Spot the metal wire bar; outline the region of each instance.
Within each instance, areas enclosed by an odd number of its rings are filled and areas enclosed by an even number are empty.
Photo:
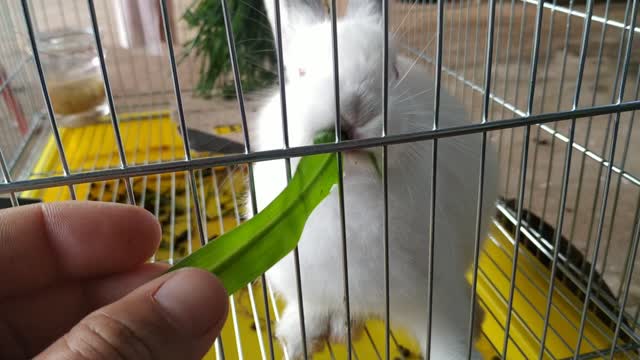
[[[515,91],[513,103],[517,108],[518,105],[519,96],[520,90],[520,82],[522,59],[524,39],[526,24],[526,7],[527,3],[525,2],[522,7],[520,33],[519,38],[516,74],[515,87]],[[514,131],[511,131],[511,137],[510,137],[507,166],[510,167],[513,153],[514,137]],[[505,184],[505,194],[509,195],[511,176],[511,172],[507,171],[507,178]],[[504,116],[505,107],[502,107],[502,116]],[[505,76],[505,85],[508,80]],[[505,88],[505,98],[506,96],[506,86]],[[510,68],[507,65],[507,70]]]
[[[535,256],[527,252],[523,252],[523,257],[519,260],[524,261],[534,269],[536,274],[542,277],[546,275],[545,269],[540,269],[540,264]],[[542,286],[537,284],[532,277],[533,275],[529,273],[526,269],[519,269],[522,275],[536,291],[540,295],[544,297],[546,293]],[[544,319],[544,314],[536,309],[534,305],[525,293],[520,288],[516,288],[516,290],[533,310],[540,319]],[[498,222],[494,220],[493,222],[503,236],[513,245],[514,241],[513,235]],[[572,320],[565,314],[561,310],[557,304],[553,303],[552,305],[567,325],[571,326],[575,330],[577,330],[577,325],[573,324]],[[570,300],[573,294],[564,294],[564,291],[560,289],[555,289],[561,297],[574,311],[578,312],[579,310]],[[498,242],[492,235],[488,237],[508,259],[512,261],[512,253]],[[564,339],[556,328],[548,326],[568,350],[572,349],[570,345]],[[485,251],[490,261],[496,266],[498,266],[497,262],[490,254]],[[599,327],[595,327],[601,335],[606,336],[605,330]],[[502,269],[497,270],[507,279],[508,275]],[[507,300],[504,296],[499,295],[506,306]],[[587,337],[586,341],[594,347],[596,346]],[[536,335],[535,340],[541,341]],[[544,350],[550,354],[550,349]],[[590,324],[594,324],[590,319]],[[481,273],[484,270],[480,269]]]
[[[28,0],[21,0],[22,8],[25,22],[29,36],[30,43],[40,82],[42,92],[49,117],[51,128],[59,155],[65,177],[71,175],[70,171],[59,131],[57,126],[55,114],[51,101],[43,68],[39,53],[34,27],[32,23],[31,18]],[[75,201],[76,195],[73,185],[68,186],[71,198]]]
[[[107,67],[97,19],[94,0],[88,0],[88,6],[97,50],[104,82],[104,86],[110,110],[112,124],[116,141],[121,167],[126,168],[128,167],[126,156],[122,139],[116,110]],[[125,184],[129,203],[135,205],[135,197],[130,179],[126,177]]]
[[[170,232],[169,264],[173,265],[174,261],[175,237],[175,213],[176,203],[175,199],[176,195],[176,173],[172,171],[171,176],[171,201],[170,224]],[[172,160],[175,159],[176,146],[175,141],[175,135],[171,132],[172,146],[172,157],[171,155]],[[185,188],[191,185],[189,183],[185,183]]]
[[[599,85],[601,71],[602,57],[604,49],[604,43],[606,35],[606,31],[608,27],[606,21],[602,27],[600,34],[600,38],[597,58],[596,71],[594,85],[594,89],[597,89]],[[576,192],[577,195],[573,207],[577,212],[579,208],[582,190],[584,171],[585,160],[586,160],[585,154],[582,155],[579,167],[578,184]],[[569,232],[569,240],[572,245],[573,243],[577,221],[577,217],[574,217],[572,221],[571,228]],[[587,144],[590,137],[592,120],[590,119],[587,125],[584,144]],[[608,19],[611,0],[606,1],[604,18]],[[591,104],[595,105],[597,97],[597,92],[593,90]],[[616,66],[615,75],[617,79],[619,62],[619,57]],[[606,144],[609,130],[608,126],[604,139],[604,143]],[[599,179],[596,186],[597,192],[599,187]],[[631,1],[627,0],[627,9]],[[626,15],[627,11],[625,11],[625,22],[626,20]],[[603,146],[603,153],[606,146]],[[618,46],[622,48],[622,43]],[[615,90],[613,90],[613,94],[615,94]]]
[[[481,233],[485,170],[487,133],[483,131],[481,145],[480,162],[477,205],[476,210],[476,220],[473,267],[473,276],[471,292],[470,317],[468,345],[468,360],[471,360],[474,336],[474,329],[476,302],[477,278],[479,265],[480,243],[482,235]],[[485,64],[485,81],[484,94],[482,108],[482,123],[486,123],[489,119],[489,97],[491,90],[491,77],[493,61],[494,29],[496,5],[496,0],[490,0],[489,7],[489,20],[487,31],[487,40]]]
[[[115,52],[113,57],[115,61],[118,65],[115,68],[118,78],[119,82],[123,89],[126,89],[125,84],[124,78],[122,72],[122,66],[119,65],[124,63],[124,61],[121,61],[120,57],[121,53]],[[113,42],[116,43],[116,35],[111,17],[112,16],[105,16],[107,21],[107,27],[110,31],[109,30]],[[109,12],[108,1],[102,1],[103,6],[102,8],[105,14]],[[133,43],[129,37],[129,31],[127,21],[125,21],[125,30],[130,43]],[[128,52],[128,59],[130,64],[134,63],[133,62],[132,52]],[[134,84],[138,84],[135,78],[137,73],[134,70],[132,73],[132,77],[134,80]],[[129,15],[128,12],[123,11],[123,16]]]
[[[544,190],[544,198],[542,208],[542,219],[546,219],[546,213],[551,185],[552,173],[553,169],[551,165],[554,161],[556,141],[556,137],[552,137],[552,139],[549,154],[549,159],[547,163],[547,171],[546,184]],[[565,37],[563,47],[562,62],[560,74],[560,81],[558,93],[563,94],[564,90],[565,76],[567,60],[567,56],[569,47],[569,39],[571,31],[571,18],[568,14],[565,29]],[[558,96],[555,111],[560,111],[563,96]],[[574,0],[570,0],[569,9],[573,9],[574,4]],[[557,130],[557,122],[553,126],[554,130]],[[575,103],[575,107],[576,109],[579,103]],[[564,211],[564,209],[562,208],[557,211]],[[535,145],[538,146],[538,142],[536,141]],[[538,129],[542,129],[539,126]]]
[[[260,320],[258,314],[252,286],[250,283],[247,287],[254,321],[261,354],[263,359],[266,359],[266,353],[260,325]],[[240,226],[241,223],[240,214],[237,198],[235,187],[231,173],[227,166],[227,178],[230,184],[231,191],[234,208],[234,214],[236,222],[236,226]],[[224,225],[222,221],[222,213],[219,200],[217,204],[220,223],[220,228],[223,229]],[[217,189],[217,182],[214,170],[212,168],[212,176],[214,184],[214,188]],[[240,340],[239,333],[237,333],[238,350],[241,354]],[[220,199],[216,193],[216,199]]]
[[[553,255],[544,249],[543,245],[537,242],[539,237],[528,228],[523,221],[521,228],[522,234],[526,237],[539,248],[542,249],[542,253],[550,259]],[[615,314],[609,309],[611,304],[605,304],[592,294],[590,297],[592,302],[611,320],[615,321]],[[585,288],[577,277],[571,273],[567,266],[559,263],[558,266],[562,272],[579,290],[584,292]],[[526,252],[522,252],[526,255],[523,259],[532,266],[538,276],[545,277],[546,273],[542,268],[538,260]],[[571,306],[572,310],[579,312],[581,309],[570,301],[574,294],[565,294],[562,288],[556,287],[556,294],[560,295],[565,302]],[[515,244],[515,239],[500,223],[494,220],[494,224],[507,239],[513,244]],[[516,218],[503,206],[498,204],[497,208],[512,224],[516,225]],[[606,330],[589,318],[586,320],[604,337],[608,337]],[[640,335],[634,334],[632,329],[623,324],[623,329],[635,342],[640,342]],[[556,303],[552,305],[574,330],[578,330],[578,326],[561,313]],[[533,285],[540,294],[544,294],[544,292],[538,285]],[[596,347],[587,339],[586,339],[592,347]],[[530,281],[529,276],[526,276]]]
[[[628,131],[628,138],[632,134],[633,128],[633,123],[635,122],[635,118],[636,112],[632,112],[632,115],[630,119],[630,123]],[[638,95],[638,91],[640,87],[640,68],[636,80],[636,98]],[[636,218],[640,213],[640,194],[639,192],[638,199],[636,202]],[[621,296],[623,279],[621,279],[619,287],[617,293],[618,298]],[[626,268],[628,262],[634,260],[626,256],[624,268]],[[633,235],[630,241],[630,247],[633,240]],[[631,139],[627,139],[627,147],[628,145]],[[628,149],[625,147],[625,151]]]
[[[284,69],[283,50],[280,5],[280,0],[273,0],[275,12],[275,23],[276,52],[281,108],[281,113],[283,140],[285,150],[289,148],[287,109],[286,96],[286,85]],[[298,245],[294,250],[294,263],[296,274],[296,280],[298,309],[300,320],[300,326],[301,338],[303,347],[304,359],[308,360],[308,353],[303,300],[300,265]],[[285,160],[287,183],[291,180],[291,169],[290,158],[286,157]]]
[[[428,305],[427,318],[427,342],[424,355],[426,360],[430,360],[430,355],[432,332],[433,301],[434,265],[436,204],[437,176],[438,139],[434,139],[432,143],[432,163],[430,191],[430,210],[428,244],[428,273],[427,284],[428,296],[427,301]],[[439,126],[440,104],[440,99],[442,83],[443,38],[444,20],[444,0],[438,0],[437,29],[436,34],[437,38],[436,57],[436,63],[434,103],[433,130],[437,130]]]
[[[457,41],[456,53],[455,58],[455,68],[458,72],[460,68],[459,64],[460,56],[460,51],[461,37],[463,25],[462,21],[463,7],[463,0],[459,0],[458,15]],[[452,94],[457,94],[457,89],[458,81],[454,81]]]
[[[226,0],[221,0],[223,12],[223,18],[225,25],[225,29],[233,74],[237,101],[242,124],[242,128],[245,150],[245,154],[249,154],[251,150],[247,121],[245,105],[241,79],[239,71],[234,35],[231,27],[228,6]],[[265,313],[267,332],[267,336],[269,340],[269,350],[270,358],[274,360],[275,356],[271,323],[266,284],[267,280],[265,274],[261,274],[263,302]],[[252,215],[258,214],[255,190],[255,185],[252,165],[248,164],[249,193],[252,206]],[[250,296],[253,298],[251,285],[249,285]],[[262,342],[261,333],[258,329],[259,333],[259,341]],[[256,320],[257,328],[259,328],[258,323]]]
[[[502,36],[501,31],[502,16],[498,16],[496,22],[496,32],[495,37],[499,42]],[[496,52],[494,56],[492,51],[492,57],[499,60],[499,53],[500,47],[496,47],[494,51]],[[499,0],[498,4],[496,5],[500,10],[501,13],[504,5],[504,0]],[[497,71],[492,73],[493,79],[491,80],[494,85],[496,83]],[[487,114],[491,114],[492,107],[493,103],[489,101]],[[456,81],[457,84],[460,81]]]
[[[602,200],[595,247],[592,259],[592,266],[589,274],[583,310],[581,318],[579,335],[575,351],[574,360],[577,359],[584,331],[584,324],[589,303],[589,297],[593,282],[593,278],[603,230],[606,212],[609,189],[612,172],[611,166],[609,166],[606,175]],[[626,81],[626,76],[628,72],[629,62],[630,62],[634,31],[629,31],[628,36],[625,60],[622,71],[622,78],[620,82],[620,88],[617,103],[622,103],[624,96]],[[615,153],[620,119],[621,113],[616,113],[613,126],[612,141],[609,151],[609,159],[613,164]],[[631,28],[635,28],[636,20],[636,16],[638,0],[634,0],[632,6],[630,22]]]
[[[540,108],[539,112],[544,112],[544,107],[546,103],[546,93],[548,82],[548,75],[551,52],[551,47],[553,40],[553,31],[555,23],[555,9],[551,9],[550,19],[544,65]],[[555,143],[555,139],[553,136],[550,152],[549,161],[547,161],[547,173],[546,177],[547,181],[542,208],[542,214],[541,218],[545,220],[547,202],[548,188],[551,180],[553,159]],[[541,128],[537,126],[535,138],[533,142],[533,156],[532,169],[531,184],[536,184],[537,166],[539,155]],[[566,64],[570,25],[571,23],[570,16],[567,16],[564,47],[563,52],[563,64],[560,77],[561,81],[559,94],[562,94]],[[529,203],[528,207],[532,209],[535,186],[531,186],[529,193]],[[558,96],[558,106],[559,108],[562,96]],[[553,123],[554,130],[557,130],[557,123]],[[570,0],[570,6],[573,7],[573,0]],[[557,4],[557,0],[553,0],[553,5]]]
[[[640,28],[638,27],[625,25],[625,23],[620,23],[619,21],[611,20],[602,17],[596,16],[592,16],[592,21],[604,24],[621,29],[623,29],[626,31],[633,28],[635,33],[640,33]],[[565,13],[569,15],[578,17],[583,18],[586,16],[586,13],[580,11],[567,9],[568,8],[558,5],[553,5],[545,2],[543,7],[557,10],[557,11]],[[520,0],[520,1],[534,4],[538,3],[534,0]]]
[[[485,124],[475,124],[421,131],[388,136],[344,141],[336,143],[292,147],[285,149],[268,150],[247,154],[236,154],[219,157],[191,159],[191,161],[177,160],[151,164],[130,166],[126,169],[103,169],[88,173],[74,174],[67,176],[56,176],[38,179],[13,181],[9,184],[0,184],[0,194],[88,182],[110,180],[127,176],[132,177],[152,175],[243,163],[264,161],[326,153],[343,152],[349,150],[393,145],[397,144],[446,138],[531,125],[567,120],[574,118],[578,119],[607,114],[613,112],[626,112],[640,109],[640,99],[616,104],[611,104],[555,113],[538,114],[523,118],[513,118],[505,120],[490,121]]]
[[[0,169],[2,173],[5,183],[10,183],[11,181],[11,176],[6,164],[4,156],[1,149],[0,150]],[[19,206],[19,203],[15,193],[11,192],[9,194],[12,205],[13,206]]]
[[[464,42],[468,44],[469,38],[469,33],[470,15],[471,1],[473,0],[468,0],[466,10],[466,18],[465,22],[466,24]],[[464,46],[463,55],[463,63],[462,76],[466,78],[467,62],[467,46]],[[466,100],[466,86],[462,86],[462,98]]]
[[[444,18],[442,19],[443,23],[443,32],[446,28],[447,32],[443,34],[443,62],[446,62],[449,66],[453,67],[452,56],[452,50],[453,26],[454,22],[453,17],[453,13],[455,2],[455,0],[446,1],[445,9],[447,4],[449,5],[447,13],[448,15],[448,19]],[[448,41],[446,47],[446,54],[444,54],[445,48],[444,43],[446,40],[445,38],[448,34]],[[452,86],[450,80],[448,83],[448,87]],[[449,80],[448,78],[443,80]]]
[[[594,229],[593,225],[598,223],[594,220],[596,217],[598,196],[602,179],[602,173],[603,169],[602,167],[598,169],[598,175],[595,188],[596,194],[593,198],[589,223],[592,225],[588,227],[587,240],[586,248],[583,253],[588,254],[591,248],[592,242],[591,240]],[[622,57],[624,48],[625,32],[621,30],[618,49],[614,83],[612,87],[612,91],[610,101],[612,103],[616,102],[617,90],[620,79],[620,74],[619,72],[621,68],[623,58]],[[608,120],[601,152],[604,158],[607,149],[612,120],[612,114],[608,114]],[[626,22],[629,16],[631,1],[627,0],[625,11],[624,20]],[[611,159],[611,160],[613,164],[613,159]]]
[[[501,106],[503,110],[508,110],[514,114],[524,118],[528,117],[525,111],[519,110],[515,105],[496,95],[490,93],[490,99]],[[610,164],[603,157],[590,150],[584,145],[574,142],[573,146],[574,150],[578,150],[586,156],[599,163],[604,169]],[[449,76],[455,77],[476,92],[483,93],[483,88],[475,84],[454,72],[454,71],[443,66],[443,71]],[[640,187],[640,178],[614,165],[613,171],[628,180],[633,184]],[[532,125],[540,126],[541,128],[554,137],[566,143],[568,139],[564,134],[542,123],[533,123]],[[434,59],[425,56],[425,61],[434,62]],[[609,115],[610,113],[594,114],[588,118],[600,115]],[[581,179],[578,183],[578,190],[582,186]],[[513,150],[508,152],[510,157]],[[594,101],[593,108],[597,108]],[[562,110],[556,113],[565,113]],[[520,126],[514,126],[511,128],[517,128]],[[508,159],[507,164],[512,163]],[[551,115],[555,113],[548,113],[547,114]],[[417,54],[419,52],[413,51]],[[507,65],[507,72],[509,68]],[[421,53],[419,56],[423,56]]]
[[[347,341],[347,359],[351,360],[353,348],[352,337],[350,300],[348,268],[348,255],[345,212],[343,173],[343,164],[342,153],[337,153],[337,160],[338,184],[338,193],[342,250],[343,277],[344,295],[344,302],[346,317]],[[340,94],[339,89],[340,85],[338,53],[337,22],[337,7],[336,0],[331,0],[331,26],[332,46],[333,68],[334,93],[335,109],[335,134],[337,144],[342,140],[340,100]]]
[[[575,135],[575,126],[576,121],[572,118],[569,133],[569,141],[566,146],[566,150],[561,192],[560,205],[557,221],[555,234],[552,265],[550,277],[549,289],[547,298],[543,329],[541,340],[541,349],[539,355],[539,359],[543,358],[552,301],[559,254],[560,250],[560,241],[563,227],[569,181],[569,176],[571,165],[573,151],[572,146]],[[580,53],[580,60],[576,82],[576,88],[574,96],[572,109],[575,110],[578,106],[580,100],[580,96],[588,46],[591,23],[591,17],[593,13],[593,0],[587,0],[587,10],[588,16],[584,19],[582,43]]]
[[[384,318],[385,326],[385,359],[390,360],[390,323],[391,319],[390,314],[390,279],[389,256],[389,213],[388,190],[388,147],[383,145],[382,160],[383,203],[383,236],[384,270],[385,308]],[[388,129],[388,100],[389,94],[388,81],[389,77],[388,70],[389,53],[388,49],[389,41],[388,35],[389,19],[389,0],[382,0],[383,38],[383,45],[382,54],[383,58],[382,79],[382,112],[383,122],[381,138],[386,138]]]
[[[480,304],[485,304],[485,308],[487,309],[487,313],[493,317],[496,322],[498,322],[498,326],[504,330],[504,327],[499,323],[499,319],[491,308],[487,306],[485,302],[480,299]],[[479,274],[480,275],[487,280],[493,290],[497,291],[496,285],[491,282],[491,278],[487,275],[483,269],[480,269]],[[522,357],[524,357],[524,352],[518,343],[514,341],[514,345],[517,351],[518,350]],[[499,351],[492,342],[490,342],[493,349],[499,354]],[[521,319],[518,313],[514,313],[516,317],[521,320]],[[501,297],[505,303],[507,301],[502,297]],[[529,334],[533,332],[529,330]],[[525,329],[527,328],[525,325]],[[504,359],[506,358],[501,358]]]
[[[522,213],[524,202],[524,193],[526,185],[527,162],[528,158],[530,127],[528,124],[524,131],[524,135],[519,184],[517,212],[517,224],[515,238],[514,255],[510,288],[509,293],[509,302],[505,326],[505,334],[502,356],[507,359],[507,355],[509,340],[509,334],[511,319],[514,293],[517,271],[517,266],[521,233],[519,224],[522,222]],[[536,16],[536,22],[534,34],[534,46],[531,56],[531,65],[530,82],[527,109],[527,114],[531,115],[533,108],[537,70],[543,12],[543,6],[544,0],[539,0]]]
[[[167,8],[166,4],[166,0],[160,0],[163,27],[167,45],[175,98],[176,102],[185,156],[185,161],[190,161],[191,157],[189,140],[184,113],[184,109],[182,101],[182,94],[180,88],[180,84],[173,45],[171,27]],[[193,195],[194,206],[196,211],[196,219],[199,232],[200,243],[203,247],[207,242],[206,226],[202,215],[202,208],[196,191],[197,187],[193,171],[189,171],[189,182],[194,190]]]
[[[508,305],[508,299],[500,293],[499,289],[487,272],[483,269],[479,269],[479,275],[481,275],[488,280],[488,283],[494,293],[498,294],[498,298],[503,305]],[[531,338],[535,340],[539,340],[531,326],[525,322],[526,318],[519,314],[516,310],[512,310],[515,317],[521,324]],[[498,268],[498,273],[508,279],[508,274],[499,268],[498,262],[490,254],[485,251],[484,253],[491,263]],[[533,304],[522,291],[521,289],[516,289],[518,293],[522,296],[527,305],[534,309],[534,313],[542,318],[542,314],[536,310]],[[490,235],[490,240],[496,244],[505,255],[509,256],[507,250],[498,245],[498,241]],[[553,354],[548,350],[546,350],[547,354],[552,358],[554,358]],[[566,347],[570,348],[562,338],[560,338]],[[509,338],[512,338],[511,334],[508,334]],[[527,280],[531,281],[528,277]]]
[[[213,184],[214,196],[216,200],[216,208],[218,215],[218,224],[220,231],[221,235],[224,231],[224,225],[222,217],[222,212],[221,205],[219,200],[220,196],[219,191],[219,187],[216,176],[214,168],[212,168],[212,176],[211,174]],[[224,351],[222,343],[222,336],[220,335],[216,340],[216,345],[215,343],[217,353],[219,358],[224,358]],[[228,300],[232,301],[231,296]],[[256,327],[260,326],[256,323]],[[241,350],[239,353],[241,354]]]
[[[512,37],[513,22],[515,11],[515,0],[511,0],[510,13],[509,17],[509,21],[507,33],[507,40],[505,58],[506,65],[505,68],[505,76],[503,84],[504,90],[503,97],[506,101],[507,96],[508,80],[509,76],[510,60],[510,53]],[[499,135],[498,146],[498,163],[501,164],[503,163],[502,158],[503,154],[502,150],[503,144],[503,136],[505,131],[500,131]],[[505,115],[504,110],[504,106],[502,106],[500,118],[504,118]],[[508,192],[508,188],[505,183],[505,194],[509,193]],[[509,153],[509,161],[506,163],[510,165],[510,161],[511,153]],[[473,84],[468,85],[473,89]],[[513,129],[509,132],[513,135]],[[465,81],[464,77],[461,81]],[[513,139],[509,140],[513,142]]]
[[[235,308],[235,299],[234,295],[230,295],[230,303],[232,307],[233,321],[234,330],[237,348],[239,359],[243,359],[243,354],[241,337],[240,330],[238,325],[237,316]],[[226,177],[230,187],[231,191],[232,199],[234,206],[234,213],[236,221],[236,225],[240,225],[240,215],[239,215],[237,199],[234,183],[232,178],[232,174],[229,169],[229,167],[226,167]],[[216,200],[218,209],[219,219],[222,220],[222,211],[220,205],[219,196],[216,195]],[[223,222],[221,221],[221,233],[222,235],[225,231]],[[256,332],[259,332],[259,323],[256,323]]]
[[[473,64],[472,79],[471,81],[476,84],[476,68],[475,64],[477,64],[477,60],[479,39],[479,27],[480,26],[476,25],[474,47]],[[476,24],[479,24],[480,16],[480,11],[481,1],[477,1],[476,12]],[[474,109],[474,100],[475,98],[472,92],[471,97],[471,109]]]
[[[622,324],[632,279],[633,277],[633,270],[635,265],[635,261],[628,261],[625,267],[626,284],[624,286],[625,289],[623,293],[619,314],[616,322],[616,326],[612,342],[609,359],[612,360],[616,349],[621,325]],[[636,216],[635,233],[632,242],[632,248],[629,254],[631,259],[635,259],[638,248],[638,244],[640,241],[640,216]]]
[[[382,360],[382,358],[379,351],[367,326],[365,324],[364,329],[365,333],[376,355],[377,359]]]
[[[0,84],[0,95],[23,70],[27,64],[33,60],[33,56],[24,56],[18,63],[9,74],[6,75],[3,80]],[[5,50],[9,52],[9,49]]]
[[[617,217],[618,203],[620,195],[620,191],[622,184],[622,177],[618,176],[616,180],[614,199],[612,206],[612,212],[610,218],[611,224],[607,236],[607,240],[603,257],[604,258],[601,266],[602,276],[606,273],[607,267],[607,262],[612,241],[613,231]],[[620,163],[620,167],[624,169],[627,161],[629,148],[631,141],[631,137],[633,130],[633,125],[635,118],[635,112],[632,112],[626,132],[626,139]],[[640,91],[640,66],[636,78],[635,93],[633,98],[637,99]],[[623,287],[619,287],[618,292],[619,296]],[[628,257],[625,262],[629,261]],[[622,268],[626,268],[627,264]],[[621,281],[620,285],[622,285]]]
[[[216,355],[216,359],[219,359],[224,360],[225,358],[225,354],[222,341],[222,337],[220,336],[215,340],[214,344]]]

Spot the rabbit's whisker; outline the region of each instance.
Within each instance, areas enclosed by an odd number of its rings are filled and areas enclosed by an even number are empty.
[[[431,91],[433,89],[426,89],[426,90],[419,92],[410,96],[404,98],[398,101],[395,101],[394,104],[399,104],[413,99],[423,94]]]
[[[420,59],[420,57],[426,50],[430,45],[434,39],[435,37],[435,33],[431,38],[416,57],[413,63],[412,64],[402,77],[397,83],[394,87],[395,88],[399,86],[404,80],[408,74],[413,68]]]

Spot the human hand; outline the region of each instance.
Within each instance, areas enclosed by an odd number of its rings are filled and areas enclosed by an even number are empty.
[[[39,359],[63,358],[68,359],[201,359],[221,330],[228,312],[227,295],[220,282],[208,272],[194,269],[185,269],[161,275],[168,268],[160,264],[144,263],[158,247],[161,230],[155,218],[144,209],[125,205],[91,202],[66,202],[24,206],[0,211],[0,356],[4,359],[34,358]]]

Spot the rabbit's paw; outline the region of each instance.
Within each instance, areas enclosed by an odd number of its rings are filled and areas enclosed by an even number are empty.
[[[304,358],[304,350],[299,313],[297,305],[293,304],[286,307],[276,328],[276,335],[290,359],[294,360]],[[329,335],[329,318],[325,312],[315,312],[311,309],[305,308],[305,325],[307,345],[307,354],[309,358],[315,353],[322,349]]]
[[[346,343],[348,340],[348,331],[346,317],[341,314],[334,314],[331,318],[330,324],[329,339],[332,343]],[[353,343],[361,336],[364,329],[365,321],[359,317],[351,313],[351,339]]]

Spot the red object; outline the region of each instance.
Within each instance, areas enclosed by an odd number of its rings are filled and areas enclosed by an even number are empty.
[[[0,63],[0,88],[3,88],[0,91],[5,102],[9,110],[13,115],[15,120],[22,135],[27,135],[28,129],[28,124],[21,107],[15,96],[11,87],[11,85],[8,81],[6,73],[4,67]]]

